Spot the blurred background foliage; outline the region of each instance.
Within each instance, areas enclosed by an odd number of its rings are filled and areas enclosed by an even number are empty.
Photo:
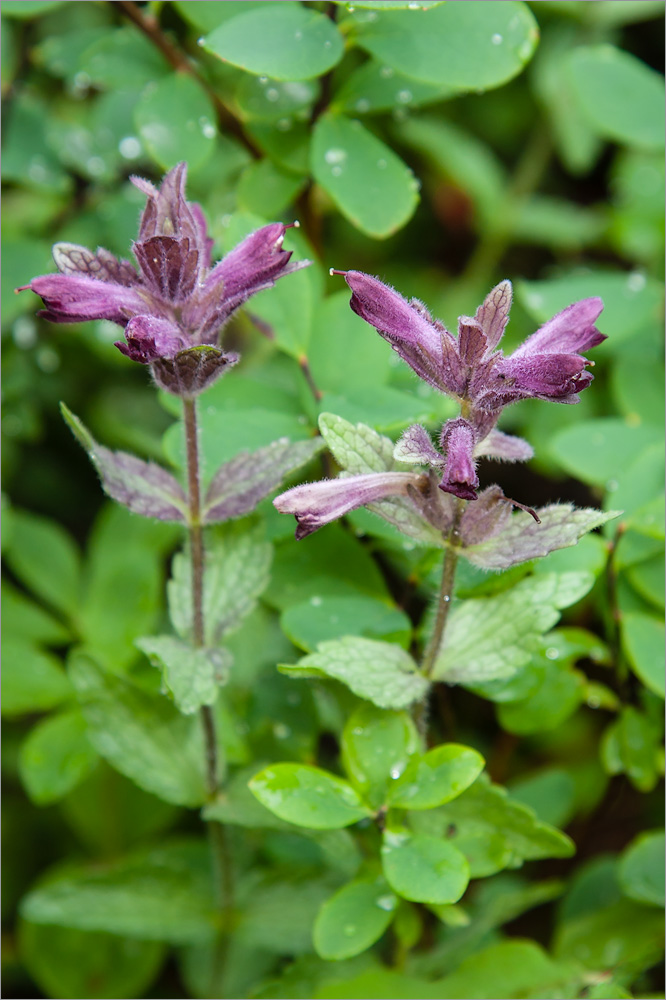
[[[164,569],[179,537],[173,527],[143,523],[104,503],[94,474],[58,416],[63,398],[105,444],[182,465],[179,410],[112,346],[118,330],[104,321],[57,329],[36,318],[37,298],[12,289],[51,269],[51,243],[68,240],[127,256],[143,198],[127,180],[133,172],[156,180],[180,159],[189,161],[188,194],[205,209],[219,256],[263,221],[300,219],[287,243],[316,263],[254,299],[224,336],[243,356],[238,370],[208,391],[200,406],[205,464],[210,471],[242,449],[314,434],[318,412],[331,411],[394,436],[417,419],[431,427],[452,414],[451,405],[414,377],[353,313],[332,267],[366,270],[423,300],[449,327],[503,277],[513,279],[516,298],[507,337],[509,349],[562,307],[591,294],[605,298],[600,327],[609,337],[594,353],[596,381],[575,408],[528,401],[510,408],[502,427],[527,437],[537,453],[528,468],[485,468],[481,480],[498,479],[507,494],[533,506],[557,499],[624,510],[621,522],[548,559],[551,568],[588,570],[598,582],[567,618],[569,645],[535,659],[522,694],[482,700],[458,689],[451,696],[457,736],[485,753],[491,774],[546,821],[567,827],[579,850],[572,861],[533,862],[519,875],[495,875],[423,933],[418,914],[407,905],[394,925],[398,957],[392,970],[360,957],[331,966],[313,953],[310,931],[318,906],[353,866],[345,837],[313,838],[281,830],[238,831],[234,846],[249,900],[229,957],[228,996],[492,996],[585,997],[663,996],[651,968],[659,958],[660,779],[663,774],[663,470],[662,280],[664,262],[663,3],[649,0],[517,3],[19,2],[2,4],[3,184],[2,335],[3,339],[4,611],[3,742],[4,813],[3,962],[6,995],[63,997],[204,996],[209,949],[200,936],[207,858],[194,818],[114,771],[90,744],[62,659],[73,642],[91,652],[114,674],[133,673],[155,689],[132,641],[164,620]],[[347,703],[340,691],[296,684],[273,668],[338,629],[407,642],[432,585],[433,559],[361,511],[296,548],[290,520],[262,505],[276,549],[273,578],[260,608],[234,638],[236,668],[219,710],[226,723],[227,759],[243,779],[264,759],[332,760]],[[132,865],[169,871],[133,925],[113,918],[91,882],[85,915],[18,907],[27,890],[80,872],[90,860],[117,865],[117,909]],[[459,595],[488,593],[496,580],[461,572]]]

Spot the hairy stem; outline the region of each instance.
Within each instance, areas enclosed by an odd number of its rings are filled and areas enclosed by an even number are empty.
[[[442,576],[438,600],[436,619],[432,634],[423,658],[422,669],[425,675],[430,677],[440,650],[449,613],[453,592],[460,540],[459,528],[465,501],[457,499],[454,520],[448,535],[444,559]]]
[[[187,398],[183,400],[187,468],[192,600],[192,636],[194,645],[202,648],[205,644],[205,627],[203,601],[204,577],[204,546],[201,519],[201,486],[196,405],[194,399]],[[211,967],[210,997],[221,996],[220,984],[228,948],[228,938],[233,900],[233,873],[225,828],[218,821],[208,821],[208,828],[212,854],[217,900],[221,915],[221,929],[214,949]],[[211,707],[206,705],[200,709],[204,736],[207,789],[210,800],[216,796],[220,788],[218,745],[215,718]]]

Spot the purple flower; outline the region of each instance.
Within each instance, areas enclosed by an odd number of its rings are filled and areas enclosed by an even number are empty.
[[[352,292],[351,308],[374,327],[424,381],[461,401],[478,434],[482,427],[489,433],[503,407],[520,399],[539,398],[565,403],[577,403],[579,392],[590,384],[592,377],[585,369],[591,364],[581,353],[601,343],[606,338],[593,326],[603,307],[601,298],[590,298],[571,305],[543,326],[508,358],[496,349],[508,320],[512,297],[511,283],[505,280],[492,290],[473,317],[460,317],[457,339],[438,321],[432,319],[423,305],[415,299],[409,302],[378,279],[357,271],[342,272]]]
[[[427,489],[427,477],[416,473],[387,471],[339,478],[335,480],[326,480],[297,486],[278,496],[273,502],[278,511],[295,515],[297,522],[296,538],[300,540],[326,524],[358,508],[389,497],[408,496],[412,490],[423,492]]]
[[[125,341],[115,344],[123,354],[140,363],[150,365],[157,383],[178,395],[195,395],[238,359],[219,348],[220,333],[234,312],[254,294],[273,285],[277,279],[310,264],[308,260],[290,263],[291,253],[281,248],[287,226],[276,222],[251,234],[211,269],[212,240],[208,237],[204,216],[199,206],[185,200],[186,163],[180,163],[165,176],[159,189],[141,178],[131,178],[148,200],[141,218],[138,238],[132,248],[139,270],[128,260],[119,259],[100,247],[96,252],[66,242],[56,245],[52,251],[59,273],[36,277],[26,286],[44,299],[43,317],[59,324],[104,318],[125,327]]]

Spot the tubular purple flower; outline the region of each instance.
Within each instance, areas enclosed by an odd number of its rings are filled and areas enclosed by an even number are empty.
[[[446,453],[446,462],[439,488],[464,500],[476,500],[479,483],[475,468],[474,455],[475,434],[472,426],[465,418],[458,418],[446,422],[442,430],[440,441],[443,449]]]
[[[179,164],[166,174],[159,188],[137,177],[131,180],[147,197],[133,251],[139,270],[100,247],[96,252],[73,244],[57,244],[52,252],[60,273],[36,277],[26,286],[41,296],[46,304],[42,316],[58,324],[105,318],[126,328],[126,342],[115,345],[132,360],[149,365],[159,385],[181,395],[186,384],[193,395],[208,385],[236,359],[226,355],[218,347],[221,330],[232,315],[250,296],[273,285],[277,279],[311,263],[306,261],[290,263],[291,252],[281,249],[287,226],[277,222],[264,227],[249,236],[211,271],[211,244],[201,207],[185,200],[186,163]],[[186,371],[178,372],[180,353],[211,347],[205,359],[204,353],[182,355]],[[194,369],[206,372],[206,378],[191,375]],[[170,364],[156,366],[159,360]]]
[[[294,514],[297,520],[296,538],[300,540],[325,525],[360,507],[389,497],[409,495],[409,487],[422,491],[427,485],[427,477],[416,473],[404,472],[383,472],[344,477],[334,480],[325,480],[295,487],[278,496],[272,503],[280,513]]]

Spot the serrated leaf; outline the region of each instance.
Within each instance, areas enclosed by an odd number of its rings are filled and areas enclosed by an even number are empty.
[[[273,547],[265,541],[263,526],[237,523],[211,530],[207,539],[203,595],[203,613],[206,645],[212,647],[218,644],[222,636],[236,628],[254,608],[258,597],[267,585]],[[183,552],[173,559],[172,578],[167,587],[170,615],[175,630],[183,638],[190,636],[192,627],[192,585],[189,558]]]
[[[455,903],[462,896],[469,882],[469,865],[463,854],[448,840],[400,831],[385,830],[381,851],[383,871],[390,886],[402,897],[413,901],[435,904]]]
[[[250,789],[259,801],[279,817],[297,825],[317,829],[336,829],[350,825],[372,813],[349,783],[322,769],[300,764],[282,763],[272,765],[257,773],[249,784]]]
[[[305,9],[293,3],[283,3],[238,15],[222,24],[203,39],[204,48],[224,61],[257,75],[263,75],[281,80],[305,80],[323,75],[339,61],[343,53],[343,40],[335,25],[326,17],[317,11]]]
[[[469,747],[451,743],[435,747],[422,756],[412,758],[405,769],[389,787],[388,803],[392,806],[408,809],[428,809],[433,808],[453,799],[459,795],[474,782],[481,772],[485,762],[481,755]]]
[[[135,643],[162,672],[164,686],[170,691],[179,710],[185,715],[192,714],[204,705],[213,705],[217,698],[220,684],[226,679],[232,656],[223,648],[207,649],[193,647],[186,642],[167,635],[139,638]]]
[[[378,139],[359,122],[342,115],[329,112],[321,116],[314,127],[311,151],[311,167],[314,178],[330,196],[342,213],[360,230],[377,239],[386,238],[406,224],[413,214],[418,203],[418,185],[410,169],[390,148]]]
[[[313,943],[318,954],[326,960],[341,960],[362,953],[379,939],[392,921],[398,901],[382,878],[376,879],[363,879],[348,883],[327,900],[320,909],[313,930]]]
[[[187,522],[187,502],[184,491],[174,476],[153,462],[146,462],[126,452],[112,451],[97,443],[80,419],[61,402],[61,412],[71,431],[87,453],[99,475],[105,492],[113,499],[135,513],[160,520]]]
[[[319,439],[292,442],[284,438],[252,453],[242,452],[219,468],[212,480],[206,494],[202,510],[202,515],[206,523],[213,523],[243,516],[251,512],[261,500],[280,485],[284,479],[305,465],[323,449],[323,441]]]
[[[604,512],[590,508],[575,508],[573,504],[556,504],[536,510],[541,523],[537,523],[529,514],[519,511],[513,514],[507,527],[498,534],[479,544],[464,547],[460,552],[472,563],[485,569],[502,570],[547,555],[551,552],[575,545],[582,536],[621,514],[621,510]]]
[[[208,939],[214,934],[216,917],[207,844],[203,840],[177,842],[149,850],[138,851],[122,860],[106,864],[96,861],[94,865],[78,866],[24,897],[21,915],[32,922],[108,932],[146,940],[159,940],[182,944]]]
[[[433,671],[433,679],[467,684],[510,676],[527,663],[537,648],[542,634],[552,628],[559,618],[558,610],[574,603],[587,593],[595,581],[591,573],[538,574],[523,580],[510,590],[492,598],[467,600],[452,609],[444,638],[444,642]]]
[[[78,653],[70,662],[69,674],[79,697],[83,714],[88,724],[89,738],[94,748],[118,770],[144,789],[169,802],[192,807],[200,806],[206,799],[203,738],[198,717],[188,718],[179,713],[165,698],[149,694],[123,679],[106,674],[88,657]]]
[[[353,37],[356,43],[395,69],[417,80],[477,91],[499,86],[519,73],[534,51],[538,38],[538,27],[527,5],[500,0],[488,8],[466,3],[444,4],[426,12],[403,11],[379,13],[372,20],[359,14],[354,24]]]
[[[80,711],[75,710],[47,717],[31,730],[21,746],[19,758],[19,773],[30,799],[38,805],[45,805],[59,800],[80,783],[96,764],[98,757],[86,735],[87,725]]]
[[[301,659],[296,665],[281,664],[278,669],[291,676],[323,676],[338,680],[347,685],[355,694],[372,702],[381,708],[400,709],[424,697],[429,687],[428,681],[419,673],[416,663],[406,651],[392,644],[357,637],[347,636],[341,639],[319,643],[315,652]]]
[[[353,424],[343,418],[330,413],[321,413],[319,419],[320,431],[338,464],[351,475],[392,470],[403,470],[409,467],[396,461],[393,456],[394,444],[390,438],[381,435],[363,423]],[[441,547],[443,543],[441,533],[426,521],[409,501],[395,498],[368,505],[367,509],[376,513],[401,531],[422,544]]]

